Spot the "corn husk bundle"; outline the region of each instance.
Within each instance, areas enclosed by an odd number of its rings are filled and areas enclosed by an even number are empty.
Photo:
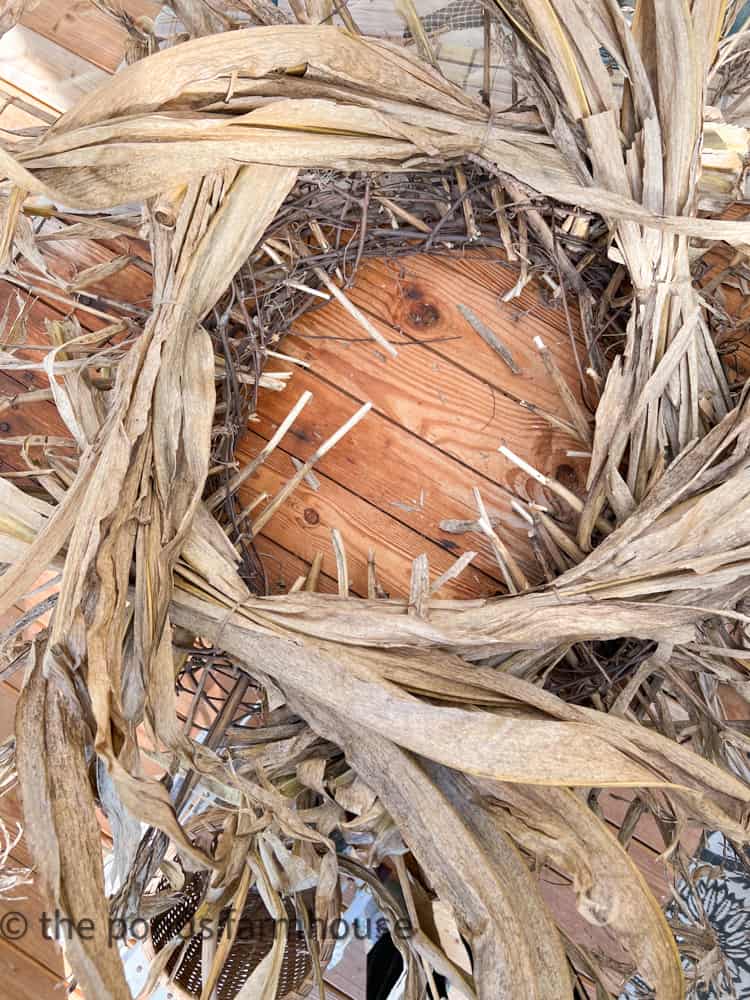
[[[69,960],[88,997],[129,997],[119,957],[106,943],[107,915],[130,916],[158,903],[146,890],[160,870],[174,877],[173,850],[185,868],[213,873],[202,912],[215,923],[228,904],[239,911],[252,885],[277,919],[285,897],[315,890],[307,920],[338,915],[341,838],[366,866],[410,851],[419,869],[394,861],[415,934],[403,947],[409,998],[421,997],[438,971],[468,997],[572,997],[582,975],[602,997],[617,989],[616,958],[591,954],[568,937],[542,898],[535,869],[548,863],[570,879],[581,916],[609,933],[658,998],[684,996],[683,970],[672,930],[622,843],[587,804],[588,789],[638,788],[640,805],[657,815],[676,868],[682,865],[681,841],[690,825],[721,830],[740,848],[748,839],[745,737],[719,724],[709,739],[678,740],[665,698],[658,702],[662,726],[642,725],[633,703],[651,677],[707,701],[719,680],[742,685],[750,534],[746,516],[748,404],[729,390],[690,267],[691,240],[750,243],[750,224],[696,217],[706,89],[734,4],[639,4],[631,28],[614,2],[506,0],[492,8],[537,107],[536,120],[492,114],[401,48],[327,26],[269,26],[202,37],[133,63],[35,139],[21,139],[0,154],[0,167],[12,183],[2,248],[9,257],[25,235],[21,207],[29,196],[93,211],[144,200],[153,256],[154,310],[137,334],[118,341],[119,329],[87,335],[59,327],[43,368],[75,448],[64,462],[52,442],[38,492],[3,481],[1,610],[8,610],[50,567],[62,573],[52,622],[32,644],[16,722],[16,751],[27,833],[42,878],[55,906],[73,920],[94,919],[95,938],[69,942]],[[623,352],[603,368],[586,499],[559,489],[575,523],[575,535],[530,511],[534,529],[558,558],[559,576],[531,590],[495,534],[510,595],[489,601],[443,602],[432,597],[427,560],[416,560],[409,601],[326,597],[307,591],[271,599],[250,593],[206,487],[215,407],[214,354],[205,322],[243,262],[253,254],[304,170],[433,171],[447,165],[478,165],[506,191],[543,198],[603,218],[614,258],[630,276],[632,301]],[[223,651],[272,704],[262,743],[234,753],[192,740],[176,715],[177,636]],[[625,639],[639,645],[638,666],[608,706],[566,703],[538,683],[593,642]],[[185,796],[143,773],[144,735],[168,775],[212,790],[216,837],[202,839],[182,816]],[[430,889],[471,945],[470,966],[447,954],[424,911]],[[105,895],[95,800],[115,819],[115,855],[123,877],[111,901]],[[285,946],[282,934],[247,984],[247,996],[275,997]],[[572,283],[576,272],[533,205],[527,221]],[[232,940],[226,934],[205,957],[203,997],[210,998]],[[319,971],[330,956],[332,942],[310,929],[309,944]],[[603,46],[625,74],[624,87],[614,89],[599,55]],[[113,387],[103,389],[92,375],[103,367],[117,370]],[[373,881],[373,890],[393,920],[400,910]],[[131,834],[138,820],[151,828],[138,843]],[[302,719],[292,735],[275,722]]]

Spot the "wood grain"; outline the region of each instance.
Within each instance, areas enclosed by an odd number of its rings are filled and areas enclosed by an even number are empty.
[[[293,328],[293,335],[284,340],[282,349],[310,363],[311,369],[358,400],[373,402],[374,410],[473,470],[481,477],[515,494],[544,503],[550,502],[534,481],[496,451],[502,443],[544,472],[564,478],[568,487],[581,489],[584,473],[580,461],[568,457],[567,451],[581,448],[574,438],[549,426],[542,418],[528,412],[503,393],[422,346],[401,347],[397,359],[388,359],[372,341],[365,342],[339,304],[327,304],[325,308],[303,317]]]
[[[41,0],[22,16],[23,25],[105,71],[114,72],[123,58],[127,36],[127,31],[113,19],[107,16],[87,0],[79,0],[61,5],[53,0]],[[135,18],[144,15],[154,18],[161,6],[148,0],[119,0],[116,7]]]
[[[256,540],[256,549],[265,569],[270,594],[286,593],[300,576],[307,576],[311,567],[310,561],[305,561],[293,552],[275,542],[265,534],[261,534]],[[321,572],[317,588],[318,593],[338,593],[336,578]]]
[[[85,269],[108,263],[114,258],[130,254],[131,250],[127,239],[113,240],[115,251],[98,240],[74,239],[42,241],[38,245],[44,257],[50,272],[64,282],[73,282]],[[137,260],[103,281],[93,282],[82,290],[85,295],[100,295],[109,299],[139,306],[147,311],[151,307],[152,277],[148,266]],[[92,313],[81,311],[80,316],[81,322],[95,328],[104,324],[104,320],[97,321]],[[29,264],[24,264],[24,271],[35,273]],[[57,289],[59,293],[65,294],[64,289]],[[101,307],[106,312],[106,304]]]
[[[55,111],[14,86],[9,80],[0,79],[0,129],[6,130],[47,128],[47,123],[54,120],[58,116]]]
[[[0,79],[6,79],[16,87],[58,112],[67,110],[109,76],[101,69],[53,41],[19,23],[0,38]]]
[[[0,927],[4,916],[7,921],[9,914],[21,914],[27,924],[27,932],[14,943],[17,948],[32,956],[36,961],[52,972],[62,976],[63,972],[63,959],[61,945],[51,937],[55,930],[45,923],[45,918],[54,921],[54,910],[50,907],[46,897],[37,884],[19,886],[12,894],[16,898],[0,901]]]
[[[478,515],[472,499],[472,488],[481,481],[471,470],[377,413],[372,413],[344,437],[315,468],[335,482],[386,511],[403,524],[458,556],[469,548],[478,552],[473,565],[499,581],[502,577],[486,537],[476,532],[459,535],[443,532],[439,526],[442,519],[475,520]],[[350,399],[330,383],[308,371],[299,370],[295,374],[288,391],[281,393],[261,392],[258,411],[259,421],[252,426],[263,438],[270,438],[288,413],[293,401],[305,390],[314,395],[282,442],[284,449],[302,461],[309,459],[320,444],[338,428],[344,408],[353,406]],[[530,560],[525,523],[511,508],[508,495],[494,484],[482,481],[482,495],[489,513],[502,518],[501,535],[532,577],[539,571]]]
[[[17,787],[0,797],[0,816],[7,826],[12,834],[20,827],[23,828],[23,815],[21,803]],[[0,689],[0,715],[5,723],[8,717],[13,718],[15,712],[16,692],[10,691],[3,685]],[[28,867],[33,866],[33,860],[24,839],[21,839],[11,852],[15,864]],[[7,731],[4,731],[3,736],[7,735]]]
[[[569,304],[570,332],[562,306],[553,307],[542,299],[542,286],[533,280],[517,298],[505,303],[502,298],[514,285],[518,272],[498,254],[476,251],[464,254],[419,254],[387,262],[367,262],[360,268],[350,296],[356,304],[409,339],[430,341],[428,350],[447,359],[511,397],[527,400],[565,419],[566,413],[533,343],[535,336],[541,336],[576,395],[580,398],[580,385],[571,342],[571,334],[585,366],[584,347],[577,324],[577,311],[574,303]],[[494,333],[510,353],[521,372],[517,376],[479,336],[457,306],[466,305]]]
[[[363,596],[367,590],[367,557],[369,547],[376,550],[378,574],[382,584],[392,596],[408,596],[412,560],[421,553],[427,553],[433,578],[447,569],[454,561],[454,555],[408,528],[396,519],[320,474],[320,488],[317,492],[303,482],[266,525],[264,534],[310,563],[319,550],[323,555],[323,571],[332,577],[336,577],[336,566],[331,541],[331,528],[339,528],[346,546],[352,590]],[[290,456],[284,449],[277,449],[239,493],[245,504],[262,492],[273,496],[295,471]],[[461,576],[446,586],[441,597],[471,597],[495,593],[498,589],[495,581],[470,566]],[[260,450],[265,440],[250,431],[240,442],[237,457],[246,462]]]
[[[0,941],[0,981],[3,985],[3,991],[8,1000],[60,1000],[65,995],[61,975],[55,973],[14,945],[6,941]]]

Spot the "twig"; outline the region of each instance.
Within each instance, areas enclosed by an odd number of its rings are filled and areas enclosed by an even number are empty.
[[[335,284],[322,268],[314,267],[313,270],[316,276],[329,290],[334,297],[338,300],[343,307],[383,349],[393,357],[397,357],[398,353],[391,344],[370,321]]]
[[[496,558],[510,592],[513,593],[530,588],[529,582],[515,559],[501,540],[493,528],[483,502],[479,489],[475,487],[473,493],[479,514],[478,525],[479,529],[490,541]]]
[[[380,195],[376,195],[376,200],[389,210],[419,231],[429,235],[431,231],[430,227],[420,219],[390,199]]]
[[[555,479],[540,472],[505,446],[501,445],[498,450],[501,454],[520,468],[542,485],[548,488],[563,500],[574,510],[579,514],[583,512],[584,503],[581,499]],[[609,534],[613,528],[604,518],[598,517],[596,523],[598,528],[605,534]]]
[[[481,337],[486,344],[501,357],[513,374],[520,375],[521,371],[515,362],[510,351],[490,328],[466,305],[458,303],[457,308],[477,334]]]

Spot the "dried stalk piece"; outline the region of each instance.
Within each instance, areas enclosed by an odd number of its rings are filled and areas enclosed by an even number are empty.
[[[444,586],[453,579],[455,579],[473,560],[476,557],[477,553],[473,551],[467,551],[460,556],[450,567],[434,580],[430,587],[430,593],[435,594]],[[475,528],[470,530],[477,530]]]
[[[428,559],[426,554],[421,554],[413,560],[412,567],[408,613],[419,618],[428,618],[430,588]]]
[[[327,239],[318,221],[312,219],[308,224],[311,231],[319,247],[326,253],[330,253],[332,249],[331,245]],[[336,276],[339,282],[343,283],[344,279],[340,268],[337,267],[335,271]]]
[[[331,533],[337,569],[338,588],[339,596],[346,599],[349,595],[349,587],[350,589],[348,566],[345,548],[341,534],[337,528],[333,528]]]
[[[237,517],[238,523],[242,523],[247,519],[254,509],[267,499],[268,499],[268,493],[262,492],[240,511]]]
[[[395,10],[405,23],[416,45],[420,58],[431,65],[437,70],[440,70],[439,64],[413,0],[395,0],[394,5]]]
[[[520,590],[529,589],[530,585],[525,575],[513,556],[502,542],[492,526],[480,493],[478,489],[474,488],[473,493],[479,514],[478,525],[479,529],[490,541],[496,558],[510,593],[516,593]]]
[[[320,490],[321,485],[320,481],[312,471],[308,471],[305,475],[304,481],[309,488],[316,492]],[[299,471],[303,467],[304,463],[300,460],[293,456],[290,457],[295,470]]]
[[[89,267],[80,272],[72,281],[67,283],[65,287],[69,293],[79,292],[93,284],[105,282],[109,278],[119,273],[139,259],[131,255],[122,255],[107,262]]]
[[[514,248],[512,235],[505,205],[505,195],[500,183],[492,184],[491,191],[491,196],[496,215],[498,227],[508,261],[512,262],[519,260]]]
[[[305,580],[303,589],[307,592],[316,592],[321,570],[323,557],[321,552],[316,552],[308,574]]]
[[[510,351],[495,333],[466,305],[459,303],[456,307],[474,330],[490,348],[498,354],[513,374],[520,375],[521,371],[515,362]]]
[[[257,536],[271,517],[297,486],[313,468],[315,464],[331,450],[339,440],[363,419],[372,407],[371,403],[367,402],[340,428],[316,449],[315,453],[299,468],[293,477],[288,480],[253,523],[251,537]]]
[[[554,382],[563,403],[582,443],[590,446],[592,442],[592,432],[590,422],[587,415],[571,390],[569,385],[544,342],[540,336],[534,336],[534,344],[542,358],[546,370]]]
[[[440,522],[439,526],[441,530],[449,533],[460,534],[479,530],[477,520],[472,520],[445,519]],[[490,523],[494,526],[500,523],[500,519],[496,518],[490,517]]]
[[[321,283],[327,288],[330,293],[365,331],[371,337],[393,357],[397,357],[398,352],[380,332],[363,312],[355,305],[351,301],[322,268],[313,265],[312,271]],[[295,247],[303,257],[309,256],[310,252],[303,242],[296,240]],[[275,243],[275,248],[290,254],[289,248]],[[266,245],[271,251],[274,247],[273,241],[267,241]],[[323,241],[325,247],[329,246],[321,230],[320,237]],[[282,263],[281,258],[277,258],[278,262]],[[339,280],[344,280],[341,276]]]
[[[302,291],[309,295],[322,299],[325,301],[330,301],[331,295],[319,290],[298,282],[287,279],[284,284],[299,291]]]
[[[475,212],[468,193],[469,189],[465,173],[462,167],[455,167],[455,174],[459,192],[462,198],[462,210],[464,214],[467,234],[470,240],[476,239],[482,234],[476,223]]]
[[[395,216],[400,218],[414,228],[421,232],[428,234],[432,232],[431,228],[422,220],[409,211],[405,209],[393,200],[377,193],[375,197],[377,201],[387,209]]]
[[[16,409],[24,405],[39,402],[52,400],[54,398],[51,390],[47,389],[37,389],[19,393],[13,396],[0,399],[0,415],[7,410]]]
[[[346,311],[367,333],[374,340],[392,357],[397,357],[398,353],[396,349],[359,308],[353,304],[349,298],[338,287],[321,268],[314,267],[313,271],[318,279],[326,286],[331,294],[343,307]]]
[[[528,225],[526,213],[518,215],[518,225],[519,241],[516,256],[521,261],[519,276],[514,286],[502,296],[502,302],[510,302],[514,298],[518,297],[531,280],[532,276],[529,269],[528,248]]]
[[[563,500],[576,513],[581,514],[584,509],[584,503],[581,499],[555,479],[545,475],[540,472],[506,446],[502,445],[497,449],[502,455],[529,475],[542,485],[548,488]],[[602,518],[597,518],[597,528],[607,535],[612,529],[612,525]]]
[[[367,567],[368,573],[368,600],[375,600],[379,595],[379,587],[376,574],[375,563],[375,553],[373,549],[368,549],[368,563]]]

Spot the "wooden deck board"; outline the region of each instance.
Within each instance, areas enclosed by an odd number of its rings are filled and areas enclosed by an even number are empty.
[[[14,788],[0,798],[0,817],[7,825],[11,833],[17,830],[18,826],[23,826],[22,808],[18,790]],[[12,722],[17,696],[15,691],[9,690],[3,685],[0,689],[0,715],[5,726],[9,717]],[[17,845],[13,848],[12,857],[16,865],[28,867],[33,867],[33,861],[25,840],[21,839]]]
[[[103,244],[91,239],[41,240],[38,245],[42,252],[51,274],[65,282],[73,282],[85,269],[109,263],[115,258],[128,256],[129,249],[126,239],[122,240],[123,246],[115,251]],[[148,308],[151,300],[152,276],[141,262],[133,262],[108,278],[87,284],[83,291],[88,295],[96,295]],[[107,320],[97,318],[93,313],[80,310],[81,317],[93,330],[105,324]],[[39,273],[24,263],[24,270],[31,276]],[[64,293],[64,289],[55,289],[46,278],[50,291]],[[45,281],[44,276],[39,275],[40,280]]]
[[[536,483],[497,451],[502,443],[549,475],[564,466],[575,477],[575,461],[566,456],[569,450],[581,449],[575,439],[555,430],[542,418],[524,409],[514,400],[423,346],[402,347],[397,359],[388,358],[376,343],[360,339],[362,333],[338,304],[329,304],[295,324],[294,332],[309,335],[309,340],[295,335],[285,339],[281,349],[310,363],[312,371],[321,375],[359,401],[372,401],[375,411],[473,470],[478,476],[513,493],[545,503],[549,502]],[[505,367],[498,358],[494,365]]]
[[[116,70],[123,58],[127,37],[127,31],[115,21],[96,8],[92,3],[81,0],[61,5],[53,0],[41,0],[24,14],[21,21],[24,26],[81,58],[108,72]],[[134,17],[145,15],[154,18],[161,6],[148,0],[118,0],[116,7]]]
[[[456,556],[470,548],[478,553],[472,565],[499,581],[501,574],[487,539],[477,532],[458,535],[442,531],[439,524],[443,519],[476,520],[477,512],[471,489],[481,483],[483,499],[489,513],[503,519],[511,548],[530,574],[534,574],[520,517],[511,510],[508,494],[493,484],[485,482],[463,465],[376,412],[372,412],[316,466],[317,470],[357,495],[375,502],[393,517],[420,535],[435,542]],[[253,424],[253,429],[265,438],[270,438],[290,409],[292,390],[295,399],[304,390],[311,391],[313,398],[282,441],[282,447],[300,460],[308,460],[322,441],[336,430],[342,414],[341,391],[310,371],[301,370],[295,374],[289,392],[263,394],[259,424]]]
[[[19,886],[13,893],[14,899],[0,900],[0,926],[3,919],[9,920],[9,914],[20,914],[27,922],[27,932],[16,943],[16,947],[30,955],[48,970],[62,974],[63,968],[62,948],[57,941],[51,938],[49,928],[45,933],[42,917],[54,918],[54,911],[50,909],[47,899],[36,884]]]
[[[534,282],[517,298],[505,303],[502,298],[514,286],[518,274],[500,255],[477,251],[464,253],[417,255],[400,258],[383,267],[380,262],[366,262],[360,269],[350,297],[358,306],[406,337],[427,343],[429,351],[446,359],[505,394],[531,402],[565,419],[559,397],[532,342],[536,336],[542,337],[577,396],[579,381],[564,311],[543,303],[540,284]],[[511,354],[520,372],[510,379],[508,369],[472,327],[458,305],[468,306],[477,318],[491,329]],[[576,324],[576,309],[570,308],[570,320],[578,351],[583,357],[584,347]]]
[[[0,981],[3,985],[4,995],[10,1000],[58,1000],[65,995],[61,973],[56,973],[37,961],[17,945],[6,941],[0,941]]]
[[[57,113],[40,102],[36,101],[28,94],[16,87],[6,79],[0,77],[0,129],[8,131],[46,128],[46,121],[52,121],[57,117]],[[9,135],[11,139],[16,137]]]
[[[307,576],[311,567],[311,560],[306,560],[273,541],[267,534],[261,533],[256,540],[256,551],[263,564],[270,594],[285,594],[300,576]],[[321,593],[337,593],[337,580],[325,572],[321,572],[317,589]]]
[[[26,996],[46,1000],[58,1000],[64,994],[60,985],[64,972],[62,950],[56,942],[45,937],[42,932],[41,918],[53,914],[36,877],[31,885],[20,886],[11,894],[16,898],[0,900],[0,921],[10,913],[21,914],[26,922],[26,932],[16,940],[8,941],[0,933],[0,982],[4,984],[7,1000],[25,1000]],[[0,797],[0,817],[12,836],[22,824],[22,810],[17,788]],[[6,725],[12,725],[18,691],[11,685],[3,682],[0,686],[0,722],[3,738],[7,733]],[[9,867],[29,868],[34,864],[24,837],[14,847],[7,863]]]
[[[59,112],[67,110],[79,101],[81,97],[95,88],[108,75],[95,65],[21,24],[17,25],[0,38],[0,80],[6,80],[27,94],[42,102],[48,107]]]
[[[278,543],[287,545],[309,563],[319,550],[323,556],[323,570],[332,577],[336,577],[336,564],[331,542],[331,528],[339,528],[345,544],[352,590],[358,595],[367,595],[367,550],[375,549],[379,576],[382,586],[393,596],[408,595],[412,560],[422,552],[427,553],[432,574],[436,576],[448,569],[456,559],[454,555],[408,528],[388,512],[354,494],[319,472],[320,489],[316,491],[303,482],[265,526],[265,534]],[[278,448],[239,492],[244,502],[248,502],[263,491],[273,497],[294,472],[290,454]],[[461,576],[446,586],[441,597],[461,597],[486,596],[497,591],[497,582],[469,566]],[[241,442],[238,455],[246,460],[256,453],[265,442],[251,431]]]

